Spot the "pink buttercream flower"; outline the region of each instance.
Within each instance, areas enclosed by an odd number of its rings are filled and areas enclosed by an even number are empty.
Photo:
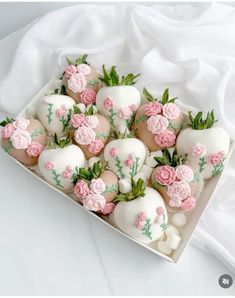
[[[30,123],[31,122],[27,119],[23,117],[17,117],[13,123],[14,128],[18,128],[24,130],[26,130],[28,126]]]
[[[179,108],[178,108],[176,104],[172,103],[168,103],[164,105],[163,105],[162,109],[163,115],[167,118],[171,120],[175,120],[176,119],[180,116],[181,112]]]
[[[133,113],[137,110],[137,106],[135,104],[131,104],[129,107],[130,111]]]
[[[26,130],[25,130],[18,128],[16,129],[15,129],[10,138],[11,141],[14,148],[19,149],[26,149],[28,147],[32,140],[30,133]]]
[[[94,129],[97,127],[98,127],[99,123],[98,117],[94,115],[89,115],[91,116],[86,116],[84,121],[84,125],[86,125],[86,126],[91,128]]]
[[[217,165],[221,163],[223,160],[223,158],[221,158],[221,154],[217,153],[213,154],[210,154],[208,157],[209,162],[213,165]]]
[[[72,76],[72,74],[77,72],[78,70],[76,66],[74,65],[70,65],[66,67],[64,73],[65,71],[65,77],[67,80],[71,78],[70,77]]]
[[[88,210],[93,211],[99,211],[105,208],[106,202],[106,201],[103,195],[99,194],[91,193],[84,198],[82,202],[83,202],[83,206]]]
[[[114,147],[110,149],[109,154],[112,158],[118,157],[116,156],[119,154],[119,150],[116,148]]]
[[[156,181],[160,183],[162,185],[169,185],[173,183],[175,181],[176,177],[175,169],[172,167],[168,165],[163,165],[165,166],[161,166],[157,167],[156,171],[155,172],[155,177]]]
[[[147,219],[147,214],[145,212],[141,211],[142,212],[139,212],[137,216],[139,222],[140,221],[145,221],[146,217]]]
[[[5,125],[2,129],[1,134],[2,138],[10,138],[12,134],[14,131],[14,127],[12,123],[9,123]]]
[[[167,148],[171,147],[175,144],[176,136],[172,131],[168,130],[167,130],[163,132],[155,135],[154,138],[154,142],[155,140],[156,144],[163,148]]]
[[[83,73],[73,73],[69,80],[68,81],[68,88],[74,92],[75,93],[80,93],[85,90],[87,82],[86,81],[85,77]]]
[[[86,64],[80,64],[77,66],[77,70],[85,75],[86,75],[90,74],[91,70],[90,66]]]
[[[169,122],[166,118],[161,115],[154,115],[156,116],[151,116],[147,121],[147,127],[149,131],[153,134],[161,133],[166,131],[169,124]]]
[[[124,163],[125,166],[130,167],[134,164],[134,160],[131,158],[129,158],[125,160]]]
[[[59,109],[56,109],[55,114],[56,112],[56,116],[59,118],[62,118],[65,114],[66,113],[65,109],[61,108],[57,108]]]
[[[170,200],[169,201],[169,206],[173,208],[180,208],[182,205],[182,201],[180,200],[176,200],[172,199]]]
[[[188,182],[193,180],[194,175],[193,171],[189,166],[185,165],[179,165],[178,167],[177,165],[176,171],[176,175],[178,179]]]
[[[83,199],[88,195],[90,191],[88,185],[85,181],[81,180],[78,180],[76,184],[74,189],[74,193],[79,199]]]
[[[144,105],[144,114],[148,116],[154,116],[161,113],[162,108],[162,104],[160,102],[156,101],[155,101]]]
[[[83,127],[78,127],[76,131],[75,132],[74,136],[75,140],[78,144],[84,145],[88,145],[93,141],[95,140],[95,133],[90,127],[82,126]]]
[[[92,193],[102,194],[105,191],[106,187],[105,182],[100,178],[96,178],[98,179],[92,179],[90,186],[90,189]]]
[[[167,194],[168,194],[170,198],[176,201],[180,200],[181,201],[185,200],[185,199],[191,195],[191,189],[189,184],[184,181],[180,180],[181,181],[176,181],[172,184],[168,186]]]
[[[205,145],[200,143],[196,143],[196,144],[192,146],[190,150],[192,155],[195,156],[200,157],[206,154],[206,147]]]
[[[196,199],[193,197],[189,197],[183,201],[181,206],[181,210],[184,211],[190,211],[195,208],[196,204]]]
[[[68,179],[72,176],[72,172],[67,169],[64,171],[63,170],[62,176],[64,179]]]
[[[120,108],[118,112],[118,117],[121,119],[129,119],[131,117],[132,113],[132,112],[129,107],[122,107],[124,108]]]
[[[87,88],[83,91],[82,92],[80,96],[81,102],[86,105],[93,104],[96,102],[96,93],[93,89],[89,88]]]
[[[165,211],[163,207],[157,207],[156,210],[157,215],[159,216],[164,215]]]
[[[28,146],[28,148],[26,150],[27,154],[31,157],[36,157],[40,155],[44,148],[45,147],[41,144],[37,142],[32,141]]]
[[[70,122],[71,125],[75,128],[77,128],[83,125],[84,125],[85,121],[85,117],[86,118],[84,114],[74,114],[71,119]]]
[[[49,161],[47,163],[46,161],[45,168],[48,170],[53,170],[54,168],[54,163]]]
[[[115,204],[111,202],[112,203],[107,203],[103,209],[101,209],[101,213],[105,215],[107,215],[111,213],[112,213],[115,208]]]
[[[97,154],[101,152],[101,151],[104,147],[104,143],[100,140],[99,139],[91,141],[90,145],[89,143],[89,149],[88,147],[89,152],[93,154]]]
[[[104,108],[109,110],[109,109],[113,108],[114,104],[114,100],[110,97],[108,97],[104,100],[103,104]]]

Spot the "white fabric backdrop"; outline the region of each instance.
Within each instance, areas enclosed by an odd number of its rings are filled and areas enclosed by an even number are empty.
[[[145,86],[158,94],[166,87],[169,87],[172,94],[177,95],[182,102],[188,105],[192,105],[205,111],[214,108],[219,121],[229,132],[231,137],[235,138],[235,119],[234,115],[235,105],[234,95],[235,91],[235,8],[220,4],[207,4],[200,7],[188,5],[170,6],[87,6],[83,5],[68,7],[50,13],[31,26],[20,41],[17,33],[0,41],[0,57],[4,57],[0,62],[0,109],[16,115],[31,98],[51,77],[60,73],[64,66],[66,56],[76,56],[81,53],[89,53],[89,61],[98,67],[104,63],[108,65],[114,64],[119,66],[120,71],[141,72],[142,76],[137,85],[141,88]],[[201,248],[218,256],[229,268],[235,272],[235,196],[234,188],[235,172],[235,155],[233,155],[228,169],[225,175],[219,191],[207,210],[199,226],[193,239],[193,243]]]

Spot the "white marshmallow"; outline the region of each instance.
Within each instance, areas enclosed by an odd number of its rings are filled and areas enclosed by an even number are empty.
[[[99,160],[100,162],[100,158],[98,157],[91,157],[88,161],[88,166],[91,167],[95,164],[94,163],[98,162]]]
[[[144,181],[144,185],[146,186],[148,181],[147,180],[146,178],[143,174],[139,172],[139,173],[136,174],[133,178],[133,179],[136,184],[139,178],[140,178]]]
[[[130,192],[132,188],[131,184],[131,180],[129,179],[120,179],[118,183],[119,183],[119,191],[124,194]]]
[[[175,213],[172,217],[172,222],[175,226],[180,227],[184,226],[184,224],[185,226],[187,222],[187,218],[184,213]]]
[[[179,235],[173,234],[168,234],[166,242],[166,245],[173,250],[177,249],[181,241],[181,237],[177,236]]]
[[[149,180],[151,176],[153,170],[154,169],[146,165],[143,165],[140,172],[147,180]]]
[[[169,234],[172,234],[179,235],[179,231],[178,230],[175,226],[171,225],[168,225],[166,230],[165,231],[166,236],[168,237]]]
[[[157,157],[162,157],[162,155],[163,155],[161,150],[156,150],[158,151],[152,151],[150,154],[150,156]]]
[[[166,255],[170,255],[172,253],[172,249],[167,245],[165,241],[159,241],[157,245],[159,251],[162,253]]]
[[[153,156],[148,156],[146,159],[146,160],[145,164],[150,167],[152,168],[156,167],[157,163],[157,160],[156,162]]]
[[[80,109],[82,113],[85,113],[86,109],[86,108],[85,104],[81,103],[75,105]]]

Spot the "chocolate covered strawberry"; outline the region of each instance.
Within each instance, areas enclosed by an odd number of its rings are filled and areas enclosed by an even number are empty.
[[[128,128],[130,127],[135,113],[141,102],[141,97],[139,92],[133,85],[135,84],[135,80],[139,75],[135,75],[130,73],[125,76],[120,77],[116,71],[116,67],[112,66],[109,71],[106,71],[104,64],[103,67],[103,76],[98,78],[106,85],[102,88],[101,88],[97,94],[96,100],[96,104],[100,113],[108,118],[112,128],[119,130],[119,127],[123,125]]]
[[[143,93],[148,103],[147,103],[138,108],[133,124],[133,127],[135,131],[137,137],[145,143],[150,151],[154,151],[159,150],[166,148],[171,147],[175,144],[177,135],[182,127],[183,121],[183,116],[178,106],[174,103],[176,98],[169,98],[168,88],[164,91],[161,101],[154,97],[144,87]]]
[[[196,200],[199,198],[203,188],[204,182],[200,174],[196,172],[194,172],[192,168],[184,163],[185,161],[185,157],[179,155],[175,150],[171,156],[170,152],[166,149],[162,151],[163,153],[162,157],[155,157],[155,159],[158,163],[152,174],[151,179],[153,187],[160,192],[165,201],[169,206],[173,208],[177,208],[183,211],[189,211],[193,209],[196,205]]]
[[[181,131],[178,137],[176,145],[177,149],[180,154],[187,154],[187,163],[191,166],[200,173],[201,173],[204,179],[207,179],[220,173],[223,169],[226,157],[228,155],[230,144],[230,139],[228,133],[222,128],[214,125],[215,121],[214,116],[214,112],[212,111],[207,113],[205,120],[202,119],[203,113],[199,111],[194,118],[191,112],[189,112],[189,127]]]
[[[78,201],[82,203],[84,207],[88,210],[101,213],[105,215],[111,213],[113,210],[115,205],[112,201],[118,192],[118,178],[114,173],[107,169],[107,162],[101,163],[101,161],[94,163],[92,167],[87,168],[80,168],[73,176],[73,182],[75,186],[74,193]]]
[[[2,146],[4,150],[16,159],[26,165],[31,166],[37,164],[39,156],[43,150],[47,142],[47,137],[46,132],[42,124],[37,120],[32,118],[28,119],[21,117],[17,117],[16,120],[8,118],[1,122],[0,125],[3,127],[1,132],[2,142]]]

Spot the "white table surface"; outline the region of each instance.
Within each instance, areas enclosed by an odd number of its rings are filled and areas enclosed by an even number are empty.
[[[186,251],[179,264],[170,264],[119,235],[55,192],[26,172],[12,160],[1,149],[0,154],[0,274],[0,295],[143,295],[235,295],[235,286],[225,290],[218,285],[218,277],[224,273],[231,273],[215,256],[209,255],[190,245]],[[0,39],[30,22],[35,18],[49,10],[62,7],[67,4],[58,3],[24,4],[0,3]],[[0,120],[5,115],[0,111]]]

